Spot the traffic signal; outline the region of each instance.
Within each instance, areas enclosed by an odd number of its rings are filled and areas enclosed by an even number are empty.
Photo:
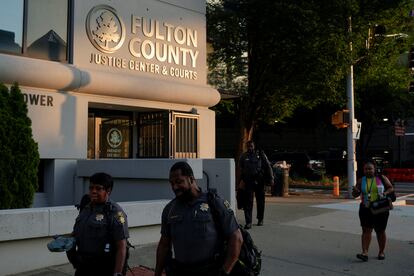
[[[346,128],[350,125],[349,116],[349,110],[343,109],[345,110],[336,111],[331,117],[331,123],[336,127],[339,129],[340,128]]]

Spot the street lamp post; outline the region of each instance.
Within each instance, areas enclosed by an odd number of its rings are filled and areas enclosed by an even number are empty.
[[[349,125],[347,129],[347,166],[348,188],[348,198],[352,198],[352,189],[356,182],[356,176],[355,145],[355,141],[353,137],[354,112],[354,93],[353,70],[353,61],[351,58],[351,62],[347,78],[347,108],[349,111]],[[348,19],[348,31],[351,38],[352,26],[351,16]],[[349,45],[351,54],[352,52],[352,40],[350,40]]]

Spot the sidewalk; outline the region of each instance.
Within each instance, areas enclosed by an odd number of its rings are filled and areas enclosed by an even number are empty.
[[[330,194],[301,191],[297,191],[287,198],[271,197],[266,197],[265,225],[261,227],[254,226],[250,232],[256,244],[263,252],[263,262],[261,275],[267,276],[280,275],[371,275],[379,276],[386,275],[414,275],[414,267],[411,262],[414,258],[414,236],[411,231],[414,227],[414,206],[397,206],[391,213],[387,230],[387,243],[386,258],[383,262],[376,259],[378,247],[374,233],[370,249],[369,262],[363,263],[355,258],[356,253],[360,253],[360,235],[361,231],[357,211],[359,201],[333,198]],[[153,268],[155,264],[155,258],[156,244],[138,246],[132,251],[129,263],[134,267],[141,265]],[[70,265],[61,265],[21,274],[18,276],[56,276],[73,275],[74,272]],[[240,223],[244,224],[243,213],[238,210],[237,213]],[[135,276],[151,275],[150,274],[135,273]]]

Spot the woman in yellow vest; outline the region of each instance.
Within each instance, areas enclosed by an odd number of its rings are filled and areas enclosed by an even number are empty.
[[[353,188],[352,194],[355,198],[361,195],[361,203],[359,209],[359,216],[362,229],[361,246],[362,244],[362,253],[356,255],[357,258],[365,262],[368,261],[368,251],[371,240],[372,230],[374,229],[376,233],[379,248],[379,252],[377,258],[384,261],[385,257],[384,251],[386,243],[386,235],[385,231],[387,224],[389,215],[388,211],[378,214],[373,214],[370,209],[370,204],[380,198],[384,197],[393,192],[393,187],[389,180],[385,175],[377,176],[375,173],[376,167],[374,162],[366,162],[364,165],[364,175]]]

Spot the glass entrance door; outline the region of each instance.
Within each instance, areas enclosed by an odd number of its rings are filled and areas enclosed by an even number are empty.
[[[131,143],[132,139],[132,129],[133,123],[132,116],[132,112],[126,112],[109,110],[93,109],[89,109],[88,128],[88,159],[94,159],[107,158],[124,159],[132,157],[132,147]]]

